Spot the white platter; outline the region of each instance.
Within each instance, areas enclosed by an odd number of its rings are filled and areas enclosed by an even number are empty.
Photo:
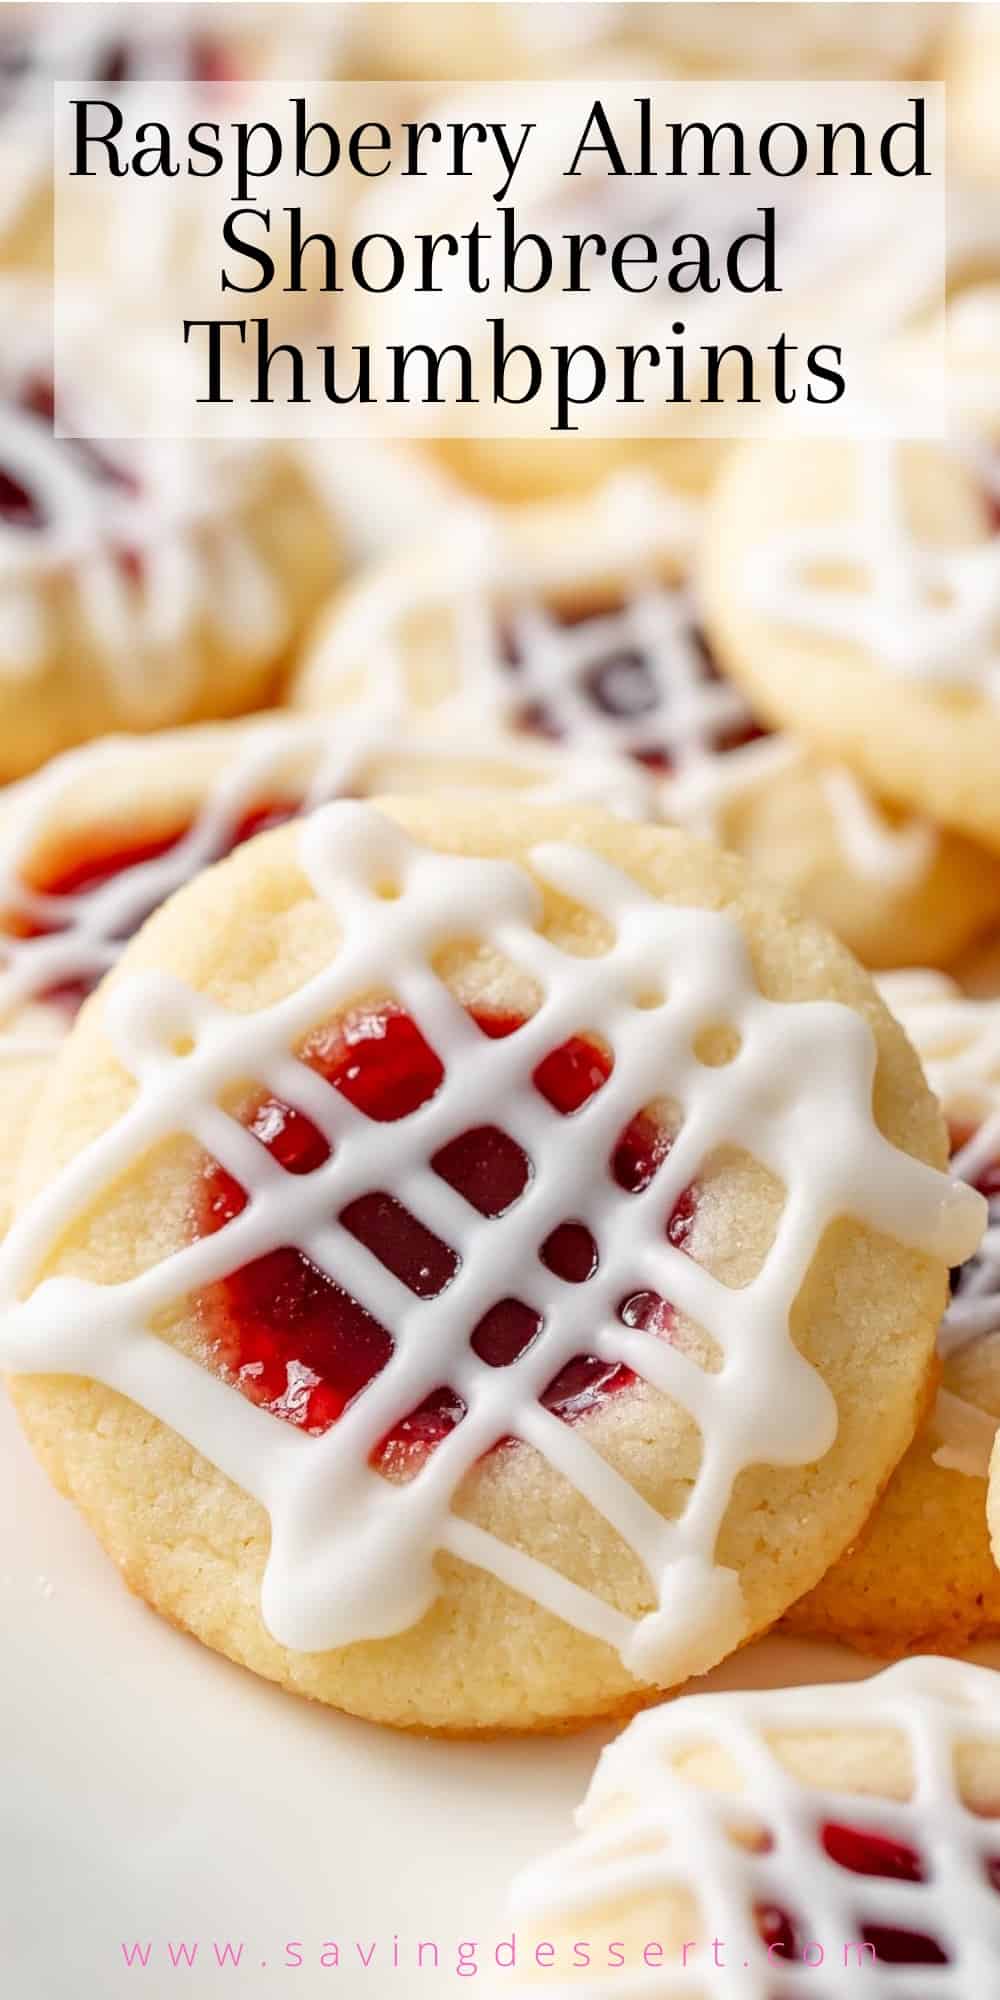
[[[227,1995],[286,1994],[289,2000],[431,2000],[488,1990],[491,1949],[511,1933],[503,1906],[510,1874],[529,1857],[565,1836],[603,1737],[461,1746],[398,1736],[320,1710],[262,1684],[162,1623],[127,1593],[75,1512],[48,1487],[0,1393],[0,1597],[4,1612],[0,1675],[0,1988],[15,2000],[222,2000]],[[772,1639],[736,1658],[712,1678],[718,1685],[755,1685],[860,1675],[871,1666],[844,1651]],[[458,1940],[477,1941],[482,1970],[475,1980],[455,1973]],[[167,1946],[198,1942],[194,1966],[171,1965]],[[125,1966],[122,1947],[151,1945],[148,1965]],[[245,1947],[238,1967],[213,1960],[226,1941]],[[441,1964],[415,1965],[419,1942],[438,1944]],[[326,1939],[340,1944],[339,1968],[318,1963]],[[288,1963],[287,1941],[300,1941],[303,1964]],[[368,1969],[358,1956],[376,1943]]]

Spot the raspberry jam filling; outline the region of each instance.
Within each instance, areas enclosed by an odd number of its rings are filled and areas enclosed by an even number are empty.
[[[62,852],[56,866],[29,872],[26,883],[34,895],[55,899],[84,899],[110,882],[168,854],[180,844],[192,829],[189,821],[160,836],[124,841],[117,834],[92,832],[84,843]],[[299,804],[272,801],[248,810],[230,830],[212,857],[219,860],[258,833],[287,822],[299,812]],[[102,976],[96,972],[65,980],[42,991],[37,998],[75,1013]],[[73,916],[48,920],[14,915],[6,919],[7,932],[25,939],[62,934],[74,928]],[[162,899],[158,896],[140,907],[130,906],[128,919],[113,931],[113,941],[123,946]],[[181,885],[179,879],[168,884],[171,891]]]
[[[617,645],[607,632],[608,620],[625,611],[622,602],[576,615],[571,609],[546,610],[558,633],[572,636],[579,663],[572,677],[576,698],[582,697],[595,720],[630,725],[633,738],[627,752],[646,768],[667,776],[677,762],[673,745],[677,724],[671,712],[670,674],[664,683],[649,652],[625,633]],[[571,736],[573,723],[560,717],[557,695],[550,700],[526,698],[517,709],[514,720],[522,728],[556,742]],[[738,722],[714,722],[708,731],[711,751],[721,755],[763,738],[770,732],[747,711]],[[498,638],[499,658],[515,678],[531,665],[531,636],[525,642],[512,621],[501,625]],[[696,651],[699,684],[709,688],[724,682],[701,629],[692,626],[686,638]]]
[[[860,1877],[888,1879],[904,1883],[921,1884],[929,1878],[925,1862],[918,1850],[892,1837],[838,1822],[826,1822],[819,1831],[824,1852],[842,1869]],[[850,1941],[869,1946],[878,1962],[896,1965],[947,1965],[952,1961],[938,1940],[923,1931],[867,1921],[860,1902],[855,1934]],[[754,1913],[758,1935],[775,1956],[801,1960],[812,1933],[783,1907],[763,1903],[756,1906]],[[984,1857],[984,1875],[1000,1893],[1000,1858]]]
[[[393,1334],[299,1248],[278,1248],[208,1288],[201,1302],[206,1335],[221,1369],[252,1401],[316,1435],[325,1431],[385,1366],[393,1349]],[[434,1097],[445,1079],[442,1063],[411,1018],[393,1005],[384,1005],[310,1036],[300,1058],[368,1118],[391,1126]],[[419,1299],[437,1298],[457,1275],[460,1256],[385,1190],[374,1189],[345,1206],[336,1219]],[[499,1124],[483,1123],[462,1133],[436,1152],[429,1164],[480,1216],[495,1220],[518,1202],[533,1177],[532,1161]],[[559,1116],[570,1117],[604,1086],[612,1061],[598,1044],[575,1036],[551,1052],[534,1070],[532,1084]],[[444,1382],[384,1438],[373,1460],[384,1471],[409,1473],[465,1416],[465,1404],[454,1389]],[[243,1121],[287,1173],[310,1173],[330,1156],[326,1138],[301,1112],[267,1095],[245,1112]],[[568,1423],[581,1417],[635,1380],[628,1367],[582,1353],[564,1365],[541,1394],[542,1405]],[[543,1317],[511,1289],[469,1331],[471,1349],[488,1368],[509,1367],[541,1336]],[[654,1118],[641,1112],[627,1125],[612,1152],[608,1170],[621,1189],[635,1193],[648,1186],[669,1150],[670,1138]],[[584,1223],[568,1215],[544,1240],[538,1255],[546,1268],[566,1284],[584,1286],[600,1264],[600,1247]],[[197,1188],[192,1220],[198,1236],[217,1231],[246,1208],[247,1193],[217,1161],[207,1160]],[[674,1318],[667,1300],[638,1290],[619,1303],[620,1320],[669,1338]],[[680,1197],[665,1228],[671,1242],[685,1247],[697,1200],[690,1188]],[[480,1032],[498,1040],[524,1026],[522,1017],[472,1010]]]

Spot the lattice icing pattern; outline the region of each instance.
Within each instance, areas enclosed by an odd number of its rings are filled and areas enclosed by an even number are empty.
[[[1000,1332],[1000,1001],[969,999],[948,976],[927,971],[908,971],[884,975],[878,982],[885,1000],[904,1027],[918,1053],[958,1143],[952,1159],[952,1171],[973,1186],[982,1186],[989,1199],[989,1224],[975,1255],[955,1278],[953,1296],[939,1334],[939,1350],[944,1358]],[[934,1457],[941,1466],[986,1479],[997,1419],[945,1388],[938,1394],[933,1423],[940,1441]]]
[[[69,892],[31,887],[30,874],[35,855],[54,821],[72,812],[81,788],[105,773],[112,789],[125,777],[142,794],[146,770],[154,780],[172,746],[182,780],[208,740],[197,731],[156,740],[113,738],[68,753],[4,795],[0,827],[0,905],[7,934],[0,939],[0,1024],[19,1008],[66,986],[79,990],[103,977],[143,919],[167,897],[256,828],[256,814],[303,815],[336,798],[357,796],[371,789],[372,770],[393,754],[408,759],[413,783],[423,760],[435,767],[442,782],[461,791],[463,766],[493,760],[524,777],[524,795],[536,802],[586,801],[640,820],[655,815],[651,783],[633,764],[606,754],[561,752],[468,730],[421,730],[385,704],[328,723],[291,717],[229,726],[227,753],[220,754],[186,827],[159,852],[117,867],[107,880]],[[61,1008],[51,1018],[54,1033],[65,1026]]]
[[[288,998],[250,1015],[235,1015],[162,972],[136,973],[107,998],[106,1033],[138,1088],[130,1110],[61,1172],[14,1226],[0,1259],[5,1311],[0,1356],[8,1369],[80,1373],[121,1391],[162,1419],[269,1510],[272,1532],[261,1612],[275,1638],[306,1651],[388,1636],[416,1623],[438,1595],[435,1552],[446,1549],[616,1650],[636,1677],[669,1683],[709,1664],[747,1634],[739,1577],[716,1563],[716,1543],[738,1474],[749,1464],[804,1465],[830,1449],[838,1423],[832,1395],[791,1341],[788,1318],[828,1222],[845,1214],[952,1263],[971,1253],[981,1229],[982,1199],[892,1147],[871,1118],[874,1042],[865,1021],[841,1005],[772,1003],[757,990],[739,925],[717,912],[666,906],[614,867],[574,845],[544,844],[531,855],[540,878],[608,924],[614,940],[600,957],[570,952],[540,932],[540,890],[521,865],[431,852],[367,805],[340,803],[313,814],[298,831],[301,867],[342,935],[337,957]],[[392,1357],[329,1430],[317,1438],[283,1424],[150,1332],[157,1314],[282,1246],[294,1246],[392,1332]],[[188,1243],[129,1282],[106,1286],[63,1275],[29,1286],[61,1230],[165,1135],[186,1132],[246,1191],[246,1206],[218,1233]],[[648,1572],[652,1609],[637,1621],[453,1511],[456,1489],[485,1452],[506,1437],[531,1445],[610,1524]],[[538,1400],[559,1369],[582,1350],[629,1369],[689,1412],[702,1437],[701,1463],[682,1515],[665,1520],[588,1444],[585,1426],[566,1426]],[[307,1034],[368,995],[386,993],[410,1018],[443,1065],[439,1089],[385,1134],[295,1055]],[[773,1240],[756,1277],[738,1290],[724,1285],[665,1237],[665,1225],[706,1159],[723,1144],[746,1150],[786,1189]],[[433,1297],[419,1298],[331,1217],[377,1187],[458,1254],[454,1279]],[[539,990],[538,1011],[500,1040],[483,1033],[431,968],[445,943],[470,936],[491,944]],[[476,1210],[430,1164],[452,1141],[496,1116],[533,1168],[521,1195],[498,1216]],[[219,1100],[251,1078],[305,1115],[325,1138],[329,1157],[311,1173],[286,1173]],[[369,1462],[380,1441],[446,1379],[465,1412],[414,1479],[396,1485]],[[667,1089],[683,1109],[683,1124],[655,1174],[637,1191],[619,1186],[607,1168],[620,1133]],[[581,1032],[611,1053],[608,1081],[570,1119],[555,1114],[533,1079],[548,1054]],[[618,1317],[622,1299],[640,1287],[666,1298],[716,1342],[724,1365],[713,1374],[672,1343]],[[488,1367],[470,1347],[470,1332],[508,1291],[512,1273],[541,1330],[510,1367]],[[545,1268],[540,1252],[568,1216],[589,1231],[599,1257],[586,1285],[564,1284]],[[736,1058],[719,1068],[694,1054],[700,1031],[722,1022],[740,1038]],[[651,967],[665,992],[650,1006]]]
[[[929,2000],[932,1994],[965,2000],[994,1991],[1000,1954],[1000,1828],[962,1796],[955,1754],[966,1743],[1000,1756],[998,1676],[984,1669],[941,1659],[916,1659],[856,1684],[689,1696],[645,1713],[604,1752],[577,1820],[580,1834],[572,1844],[525,1871],[515,1884],[512,1902],[518,1925],[579,1925],[573,1935],[595,1939],[595,1911],[611,1905],[619,1937],[629,1904],[656,1897],[661,1926],[675,1898],[682,1898],[698,1946],[682,1966],[680,1950],[653,1969],[627,1964],[608,1977],[607,1989],[580,1974],[565,1982],[554,1967],[541,1983],[554,1999],[612,1989],[625,2000],[667,1999],[696,1991],[701,2000],[776,2000],[808,1991],[823,2000],[844,1992],[885,2000]],[[891,1732],[907,1753],[913,1781],[909,1798],[881,1798],[872,1789],[839,1788],[821,1773],[836,1759],[838,1735],[863,1741],[875,1732]],[[815,1784],[796,1777],[774,1746],[798,1734],[820,1737]],[[716,1790],[684,1774],[677,1760],[709,1745],[727,1759]],[[722,1963],[713,1965],[711,1938],[720,1940]]]
[[[955,547],[918,541],[908,519],[905,446],[881,440],[857,444],[856,504],[847,517],[815,524],[793,525],[753,548],[746,560],[745,583],[750,603],[767,618],[817,634],[822,638],[864,648],[887,674],[928,687],[962,688],[1000,705],[1000,533]],[[967,449],[970,470],[993,501],[1000,490],[995,456]],[[835,570],[860,578],[862,587],[837,588],[824,580]]]
[[[609,481],[594,498],[587,536],[550,560],[536,550],[528,574],[499,517],[483,509],[455,521],[452,560],[446,575],[431,561],[421,574],[386,570],[356,596],[341,616],[326,664],[334,672],[364,659],[401,707],[407,703],[407,635],[423,613],[448,611],[457,684],[437,712],[448,725],[471,727],[487,717],[496,725],[550,736],[572,750],[630,756],[657,778],[659,814],[693,832],[725,843],[725,811],[773,779],[801,765],[804,753],[790,738],[764,731],[739,688],[718,671],[704,641],[696,592],[686,576],[697,526],[696,511],[657,481],[631,473]],[[935,830],[915,817],[892,825],[846,767],[832,766],[816,771],[842,857],[859,876],[904,890],[923,879],[938,853]],[[604,610],[562,617],[552,604],[591,590],[593,577],[611,568],[619,575]],[[676,582],[663,576],[668,555],[679,572]]]

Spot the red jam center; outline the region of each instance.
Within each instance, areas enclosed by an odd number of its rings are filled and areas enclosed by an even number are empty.
[[[324,1432],[385,1366],[393,1349],[393,1333],[299,1249],[288,1246],[269,1253],[209,1288],[203,1300],[206,1331],[222,1369],[251,1400],[315,1434]],[[441,1061],[407,1013],[385,1005],[312,1035],[300,1053],[304,1062],[369,1118],[388,1125],[407,1117],[435,1095],[445,1078]],[[374,1189],[345,1206],[336,1219],[419,1299],[435,1299],[452,1283],[460,1257],[386,1190]],[[532,1161],[498,1124],[484,1123],[462,1133],[434,1154],[429,1165],[484,1218],[498,1218],[519,1200],[533,1175]],[[572,1116],[605,1084],[611,1062],[599,1045],[575,1036],[547,1056],[533,1072],[533,1085],[559,1116]],[[411,1471],[465,1416],[465,1403],[444,1383],[394,1427],[374,1455],[383,1470]],[[249,1128],[288,1173],[310,1173],[330,1156],[326,1140],[310,1121],[287,1104],[267,1095],[244,1116]],[[634,1380],[629,1368],[582,1353],[562,1367],[540,1396],[543,1406],[568,1422],[580,1417]],[[469,1331],[472,1350],[488,1367],[508,1367],[539,1338],[543,1317],[511,1288]],[[621,1134],[608,1166],[619,1187],[634,1193],[647,1186],[668,1152],[670,1139],[653,1118],[639,1113]],[[541,1244],[539,1255],[546,1268],[568,1285],[584,1285],[600,1265],[600,1247],[584,1223],[568,1215]],[[212,1234],[246,1206],[246,1192],[216,1161],[209,1160],[197,1190],[193,1221],[197,1234]],[[652,1292],[634,1292],[619,1303],[621,1321],[669,1336],[673,1317],[669,1303]],[[687,1189],[669,1217],[667,1236],[682,1248],[690,1231],[696,1196]],[[507,1037],[524,1025],[521,1018],[474,1011],[475,1024],[490,1038]]]
[[[63,853],[56,867],[30,873],[28,880],[33,894],[56,899],[86,897],[113,880],[167,854],[185,838],[191,827],[188,823],[159,836],[122,842],[117,835],[90,834],[86,843]],[[219,860],[253,836],[296,817],[298,804],[271,802],[253,808],[241,817],[212,857]],[[37,997],[75,1013],[96,985],[99,974],[71,978],[45,990]],[[50,936],[73,929],[72,919],[47,921],[15,917],[6,919],[8,931],[22,938]],[[114,932],[114,942],[123,946],[157,905],[155,899],[131,913],[128,921]]]
[[[855,1875],[919,1884],[927,1880],[927,1868],[918,1850],[890,1836],[836,1822],[826,1822],[819,1832],[824,1851],[839,1867]],[[865,1916],[860,1900],[853,1937],[838,1942],[869,1946],[878,1962],[895,1965],[947,1965],[951,1960],[938,1940],[922,1931],[870,1921]],[[774,1956],[803,1961],[811,1934],[788,1911],[776,1905],[758,1904],[754,1913],[759,1936]],[[988,1881],[1000,1893],[1000,1858],[984,1857],[984,1872]]]

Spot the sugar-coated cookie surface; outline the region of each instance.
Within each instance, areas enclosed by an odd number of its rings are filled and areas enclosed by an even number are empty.
[[[777,1993],[857,1991],[886,2000],[930,1992],[958,2000],[992,1989],[1000,1950],[1000,1686],[994,1672],[924,1657],[855,1684],[688,1696],[637,1718],[603,1754],[577,1819],[576,1839],[522,1873],[512,1896],[522,1991],[691,1995],[692,2000],[772,2000]]]
[[[436,546],[378,564],[336,600],[304,655],[291,694],[297,706],[339,714],[387,689],[403,711],[465,732],[487,724],[552,741],[558,751],[624,754],[645,773],[655,814],[721,842],[788,890],[873,966],[946,962],[1000,914],[1000,864],[970,843],[879,803],[845,767],[822,763],[785,735],[770,733],[707,642],[693,571],[702,523],[700,510],[655,480],[631,476],[607,483],[593,499],[466,515]]]
[[[6,332],[0,366],[0,779],[16,778],[73,744],[117,728],[140,730],[235,713],[262,704],[272,693],[291,646],[336,575],[336,542],[330,519],[301,466],[279,446],[248,446],[197,439],[124,440],[118,436],[129,401],[147,396],[150,372],[166,398],[160,347],[134,342],[134,375],[109,382],[98,343],[91,347],[87,300],[78,299],[81,370],[67,384],[59,412],[55,410],[50,348],[51,299],[43,287],[10,283],[0,289]],[[55,436],[56,417],[81,436]]]
[[[967,999],[950,979],[926,972],[888,974],[880,983],[883,996],[905,1029],[940,1100],[951,1133],[952,1171],[987,1195],[991,1224],[973,1259],[952,1275],[952,1296],[940,1330],[941,1384],[927,1420],[889,1485],[858,1544],[787,1617],[790,1630],[847,1640],[882,1655],[930,1645],[956,1651],[974,1639],[1000,1632],[1000,1578],[990,1552],[984,1491],[1000,1410],[1000,1001]]]
[[[5,1086],[5,1140],[0,1169],[0,1224],[6,1216],[26,1125],[51,1058],[80,1006],[154,908],[201,870],[258,832],[340,797],[391,791],[515,789],[540,800],[586,799],[640,820],[652,816],[652,779],[619,755],[559,754],[544,742],[476,730],[436,732],[383,704],[322,722],[284,712],[139,736],[114,736],[66,753],[4,795],[0,808],[0,1047]]]
[[[132,943],[63,1046],[27,1142],[16,1221],[0,1263],[6,1310],[0,1351],[26,1431],[56,1482],[77,1501],[134,1589],[210,1644],[297,1691],[394,1724],[457,1731],[562,1727],[630,1708],[709,1665],[779,1616],[854,1538],[921,1416],[948,1266],[970,1254],[982,1230],[983,1200],[947,1179],[944,1126],[909,1047],[867,978],[833,940],[749,881],[740,863],[680,834],[577,808],[508,806],[495,794],[488,809],[456,799],[334,805],[249,843],[167,902]]]

